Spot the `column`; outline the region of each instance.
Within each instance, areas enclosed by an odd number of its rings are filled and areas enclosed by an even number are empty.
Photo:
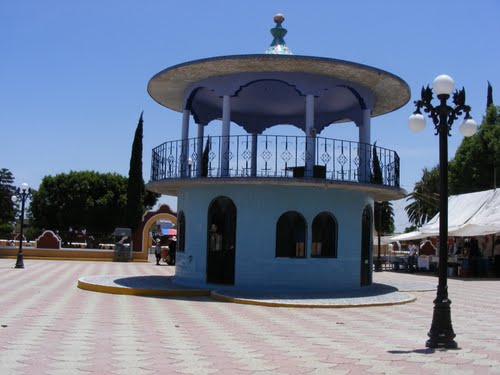
[[[313,168],[315,160],[315,156],[316,152],[315,149],[316,137],[314,125],[314,96],[309,94],[306,97],[305,130],[306,134],[306,149],[305,156],[306,154],[305,167],[305,177],[313,177]]]
[[[197,177],[201,177],[202,173],[203,157],[203,145],[204,129],[204,125],[200,124],[197,124],[198,128],[197,135],[197,148],[196,169],[196,175]]]
[[[179,162],[180,164],[180,173],[181,177],[186,177],[187,175],[189,152],[189,146],[188,142],[189,132],[189,124],[190,110],[184,108],[183,113],[182,127],[181,140],[181,153]]]
[[[224,94],[223,99],[222,127],[221,145],[220,164],[220,176],[225,177],[229,176],[229,165],[230,125],[230,113],[231,109],[230,102],[230,96]]]
[[[358,150],[359,156],[359,167],[358,178],[360,182],[369,182],[371,166],[370,167],[369,162],[371,155],[371,109],[362,109],[362,120],[358,123],[359,139],[359,146]]]

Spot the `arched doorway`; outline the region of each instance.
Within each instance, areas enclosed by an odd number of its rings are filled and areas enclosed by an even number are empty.
[[[230,198],[221,196],[214,199],[211,203],[208,210],[207,231],[207,267],[206,269],[207,283],[212,283],[234,285],[235,273],[236,218],[236,207]]]
[[[372,253],[372,244],[373,240],[372,229],[373,224],[372,222],[373,218],[372,211],[370,206],[366,206],[363,211],[362,218],[361,243],[361,259],[360,282],[361,286],[371,285],[372,281],[371,263]]]
[[[149,211],[143,216],[143,220],[140,225],[135,234],[134,241],[134,252],[140,252],[135,254],[134,253],[134,258],[147,260],[148,256],[148,250],[151,245],[151,239],[148,232],[150,227],[157,221],[162,219],[166,220],[171,221],[174,225],[177,224],[177,218],[176,213],[172,211],[168,205],[162,205],[155,211]],[[140,244],[140,246],[136,246],[136,244]]]

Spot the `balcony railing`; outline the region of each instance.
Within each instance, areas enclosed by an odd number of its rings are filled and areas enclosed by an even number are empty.
[[[152,150],[152,160],[151,181],[159,181],[169,179],[202,178],[321,178],[326,180],[368,183],[373,182],[374,172],[373,152],[375,148],[381,173],[382,185],[399,188],[399,157],[395,151],[363,143],[318,137],[267,135],[224,136],[217,136],[165,142]]]

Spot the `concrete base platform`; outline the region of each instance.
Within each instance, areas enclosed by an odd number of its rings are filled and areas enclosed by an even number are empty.
[[[85,290],[107,293],[145,296],[178,297],[207,296],[220,301],[276,307],[331,308],[362,307],[402,304],[414,301],[416,297],[407,292],[431,291],[435,289],[435,283],[421,281],[398,285],[375,283],[358,291],[335,293],[271,293],[246,291],[222,291],[207,289],[194,289],[175,284],[173,276],[139,276],[107,275],[105,276],[94,276],[79,278],[78,287]]]

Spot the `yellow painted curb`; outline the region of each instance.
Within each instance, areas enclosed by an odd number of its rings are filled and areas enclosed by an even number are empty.
[[[304,304],[272,302],[267,302],[259,300],[243,299],[232,297],[223,296],[212,292],[209,297],[219,301],[236,303],[250,305],[254,305],[270,307],[300,308],[347,308],[366,307],[389,306],[404,304],[416,301],[416,297],[406,300],[394,302],[371,303],[367,304],[337,305]]]
[[[193,297],[206,296],[218,301],[235,303],[249,305],[253,305],[270,307],[293,308],[347,308],[366,307],[389,306],[405,304],[416,301],[416,297],[409,295],[411,298],[404,300],[392,302],[349,304],[307,304],[280,302],[267,302],[262,300],[246,299],[225,296],[213,291],[202,289],[149,289],[129,288],[107,285],[103,285],[92,283],[79,279],[77,287],[84,290],[103,293],[127,295],[158,297]]]
[[[194,289],[190,290],[178,289],[165,290],[128,288],[100,285],[86,282],[79,278],[78,283],[78,288],[85,290],[104,293],[113,294],[147,296],[165,296],[163,297],[175,296],[179,297],[182,296],[187,297],[206,296],[210,296],[210,290]]]

